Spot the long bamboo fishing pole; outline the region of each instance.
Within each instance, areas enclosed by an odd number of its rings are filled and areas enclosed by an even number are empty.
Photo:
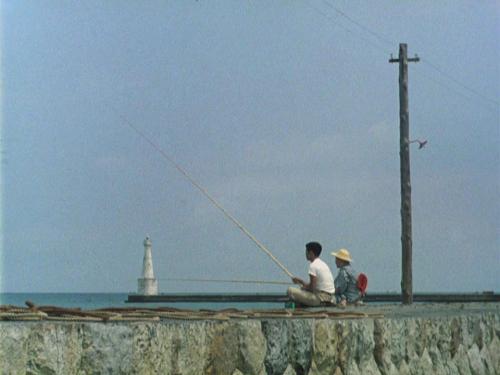
[[[289,285],[293,282],[277,281],[255,280],[230,279],[210,279],[188,278],[159,278],[158,280],[172,281],[191,282],[202,282],[225,283],[237,283],[260,284],[266,284],[285,285]]]
[[[258,240],[232,215],[208,193],[208,191],[204,188],[185,171],[174,159],[164,152],[161,148],[142,132],[133,125],[129,120],[113,109],[111,108],[115,114],[119,117],[133,130],[142,138],[147,142],[169,162],[194,186],[207,198],[230,220],[266,254],[291,278],[293,278],[293,274]]]

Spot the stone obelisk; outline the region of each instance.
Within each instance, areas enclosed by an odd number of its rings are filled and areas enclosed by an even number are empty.
[[[142,278],[138,278],[138,294],[145,295],[158,295],[158,284],[156,279],[154,276],[152,257],[152,243],[149,237],[146,237],[143,243],[144,247],[144,254],[143,263]]]

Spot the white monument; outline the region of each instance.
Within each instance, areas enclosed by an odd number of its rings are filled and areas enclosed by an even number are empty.
[[[152,243],[149,237],[146,237],[143,243],[144,245],[144,254],[143,263],[142,278],[138,278],[138,294],[145,295],[158,295],[158,284],[156,279],[154,276],[151,247],[152,249]]]

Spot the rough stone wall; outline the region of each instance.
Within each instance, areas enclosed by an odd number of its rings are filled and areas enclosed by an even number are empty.
[[[369,319],[355,320],[313,319],[282,319],[211,321],[185,321],[89,323],[85,322],[0,322],[0,374],[194,374],[237,375],[246,374],[259,375],[374,374],[500,374],[500,316],[496,312],[465,316],[430,318]]]

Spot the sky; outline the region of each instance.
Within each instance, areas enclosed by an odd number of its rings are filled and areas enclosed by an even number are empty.
[[[500,7],[496,1],[339,1],[331,0],[279,1],[25,1],[3,0],[0,4],[0,127],[1,169],[0,292],[134,292],[141,273],[146,234],[152,239],[154,268],[161,292],[280,292],[286,285],[176,282],[168,278],[238,279],[289,281],[287,275],[162,156],[167,154],[234,216],[293,274],[306,279],[305,243],[318,240],[323,246],[322,257],[336,273],[332,252],[345,247],[352,253],[354,269],[368,274],[370,292],[400,291],[401,249],[398,65],[387,62],[392,54],[397,57],[399,43],[407,43],[409,56],[419,55],[421,62],[409,64],[410,138],[429,140],[424,148],[411,144],[413,231],[413,288],[414,292],[500,291],[500,238]]]

